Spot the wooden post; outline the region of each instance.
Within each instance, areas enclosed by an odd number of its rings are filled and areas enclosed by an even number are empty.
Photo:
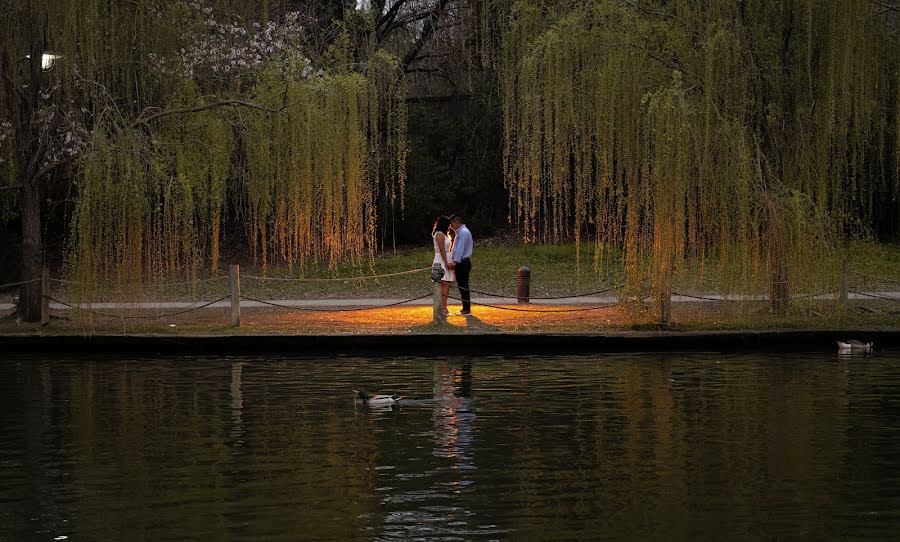
[[[444,323],[446,319],[441,310],[442,308],[441,302],[442,298],[441,285],[441,281],[433,281],[433,323],[437,324]]]
[[[516,280],[517,284],[517,304],[528,304],[530,301],[530,269],[526,266],[521,266],[517,271],[517,276]]]
[[[841,285],[840,292],[840,314],[841,318],[845,318],[848,307],[849,289],[849,263],[845,259],[842,263]]]
[[[41,325],[43,326],[48,325],[50,320],[49,311],[50,282],[49,275],[49,270],[46,266],[42,268],[41,289]]]
[[[236,327],[240,327],[240,279],[239,264],[232,264],[230,268],[231,300],[231,326]]]
[[[661,322],[663,325],[667,325],[671,324],[671,289],[663,294],[661,301]]]
[[[664,278],[665,282],[663,290],[660,297],[660,316],[662,325],[667,326],[671,324],[671,314],[672,294],[671,275]]]

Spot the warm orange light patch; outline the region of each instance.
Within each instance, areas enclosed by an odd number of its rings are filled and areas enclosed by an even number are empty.
[[[434,325],[431,306],[394,307],[356,311],[334,312],[292,311],[287,309],[277,312],[265,309],[247,309],[242,312],[242,325],[251,328],[271,328],[272,332],[305,334],[319,333],[404,333],[453,331],[454,328],[476,332],[532,331],[536,330],[563,331],[584,328],[600,328],[612,325],[621,325],[624,321],[621,311],[614,307],[587,311],[567,312],[555,312],[560,309],[579,308],[562,306],[510,305],[501,308],[474,306],[472,315],[467,317],[452,315],[460,307],[451,305],[451,314],[443,325]]]
[[[241,327],[229,327],[230,310],[218,308],[194,311],[171,317],[161,316],[157,319],[126,319],[99,317],[94,319],[90,332],[186,334],[262,334],[285,335],[347,334],[488,333],[528,332],[533,333],[582,333],[613,332],[631,328],[635,324],[653,324],[632,321],[622,307],[613,306],[591,310],[579,305],[507,305],[492,307],[473,305],[473,314],[467,317],[450,315],[444,324],[433,324],[432,307],[428,306],[405,306],[349,311],[315,311],[268,307],[242,308]],[[749,308],[715,303],[694,303],[686,302],[673,305],[673,321],[682,324],[702,324],[717,327],[746,317]],[[55,317],[51,325],[55,332],[86,332],[79,320],[71,320],[67,311],[52,311]],[[129,316],[153,316],[155,311],[129,311]],[[451,313],[459,311],[461,306],[450,304]],[[0,319],[0,332],[5,331],[4,320]],[[567,309],[576,309],[570,312],[559,312]]]

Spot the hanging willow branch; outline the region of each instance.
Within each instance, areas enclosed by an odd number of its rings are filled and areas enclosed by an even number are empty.
[[[32,85],[36,116],[44,105],[74,127],[67,133],[42,133],[28,164],[40,176],[71,163],[76,194],[71,219],[66,271],[85,299],[112,296],[135,298],[145,282],[177,273],[190,279],[219,266],[226,223],[246,229],[229,235],[250,239],[250,254],[262,267],[275,262],[303,266],[312,260],[334,266],[346,259],[359,264],[374,257],[378,197],[403,203],[406,158],[406,93],[399,61],[382,52],[369,54],[363,67],[340,49],[328,57],[334,61],[315,70],[300,50],[283,45],[293,36],[278,34],[278,47],[267,48],[252,43],[193,51],[193,40],[212,44],[224,34],[238,40],[253,22],[228,19],[227,33],[213,24],[241,12],[259,15],[256,2],[206,3],[90,0],[35,0],[26,10],[18,3],[0,14],[3,21],[19,16],[46,21],[47,48],[59,58],[39,79],[56,90],[48,95]],[[8,80],[0,94],[0,104],[15,102],[22,83],[14,71],[0,70]],[[21,57],[17,36],[0,38],[0,59]],[[3,160],[4,192],[23,185]],[[78,150],[68,154],[50,153],[47,145],[58,140]],[[249,51],[251,57],[227,57],[234,50]],[[271,58],[257,58],[270,49],[280,52]],[[350,48],[346,36],[335,47]],[[46,120],[28,126],[51,126]],[[11,146],[2,145],[4,160]],[[284,24],[296,24],[295,15]]]
[[[636,300],[667,296],[673,279],[689,261],[714,262],[724,287],[768,291],[782,311],[793,287],[827,275],[844,238],[871,233],[879,193],[898,191],[899,117],[887,104],[897,103],[900,85],[900,49],[883,24],[859,12],[857,3],[847,0],[822,5],[811,0],[782,4],[658,2],[570,2],[562,0],[538,4],[521,1],[506,10],[511,22],[497,41],[503,45],[501,66],[504,106],[504,178],[510,194],[510,217],[527,239],[553,242],[592,231],[598,246],[621,249],[629,284],[626,292]],[[508,2],[496,0],[487,15],[504,9]]]

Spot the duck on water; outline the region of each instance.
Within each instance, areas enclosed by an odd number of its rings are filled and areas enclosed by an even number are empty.
[[[870,353],[872,352],[873,342],[865,343],[858,340],[850,340],[845,342],[841,341],[837,341],[838,351],[846,353],[851,352]]]
[[[365,404],[373,406],[387,406],[397,404],[404,398],[396,394],[391,395],[383,394],[369,394],[363,390],[353,390],[356,395],[355,398]]]

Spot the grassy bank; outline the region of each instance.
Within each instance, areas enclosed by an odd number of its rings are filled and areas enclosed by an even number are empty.
[[[673,304],[673,329],[695,330],[732,329],[777,329],[896,328],[900,323],[900,301],[874,298],[852,301],[845,316],[836,311],[836,302],[809,295],[834,290],[840,282],[832,259],[821,278],[814,277],[794,291],[797,295],[787,315],[774,316],[765,301],[753,300],[706,302],[699,300]],[[265,300],[375,298],[408,299],[431,293],[429,271],[378,277],[431,267],[431,249],[417,248],[378,257],[362,266],[346,265],[336,269],[271,267],[265,270],[248,265],[241,266],[243,295]],[[598,270],[594,263],[592,244],[543,246],[537,245],[513,245],[481,241],[473,259],[472,285],[476,297],[486,297],[479,292],[515,297],[517,269],[525,265],[531,270],[531,297],[550,297],[594,292],[621,285],[623,272],[616,254],[604,261]],[[401,333],[432,332],[430,307],[400,307],[393,309],[344,313],[319,313],[275,308],[245,310],[241,333],[345,333],[364,332]],[[653,311],[643,313],[632,306],[618,306],[595,310],[549,313],[517,311],[515,306],[504,309],[476,307],[477,320],[452,323],[445,330],[459,328],[470,331],[592,332],[601,329],[633,330],[655,327]],[[850,290],[900,292],[900,245],[854,243],[847,250],[851,267]],[[91,329],[130,332],[175,333],[229,333],[227,310],[208,309],[181,315],[135,319],[97,318],[90,323]],[[191,283],[183,283],[184,277],[173,278],[173,283],[145,285],[133,301],[214,300],[229,294],[226,272]],[[707,262],[686,262],[676,279],[677,293],[712,295],[718,291]],[[53,325],[58,330],[82,332],[87,328],[69,311],[59,311]],[[53,298],[64,300],[77,298],[77,286],[54,281]],[[8,318],[0,322],[0,333],[26,330]],[[162,309],[131,314],[151,317],[177,311]],[[117,301],[113,295],[101,300]]]
[[[360,265],[343,265],[333,270],[312,266],[305,269],[271,266],[264,270],[251,264],[241,266],[243,294],[264,299],[410,298],[430,292],[430,276],[427,270],[409,274],[391,275],[430,267],[433,256],[430,248],[417,248],[381,255]],[[524,266],[530,270],[532,297],[546,297],[589,293],[624,284],[624,271],[619,253],[607,253],[595,264],[593,243],[550,245],[521,244],[511,245],[486,240],[476,247],[471,278],[472,290],[512,297],[516,294],[517,271]],[[851,270],[850,289],[900,290],[900,245],[894,245],[856,242],[848,247],[847,254]],[[676,274],[674,288],[680,291],[698,293],[727,293],[727,291],[766,293],[766,276],[760,276],[753,288],[743,283],[719,284],[716,262],[687,261],[683,263]],[[222,278],[189,284],[147,285],[143,291],[147,299],[213,299],[228,293],[227,268],[216,275]],[[838,289],[840,281],[839,257],[828,255],[813,267],[817,274],[800,278],[792,285],[796,294],[814,294]],[[731,270],[732,275],[739,276],[739,270]]]

